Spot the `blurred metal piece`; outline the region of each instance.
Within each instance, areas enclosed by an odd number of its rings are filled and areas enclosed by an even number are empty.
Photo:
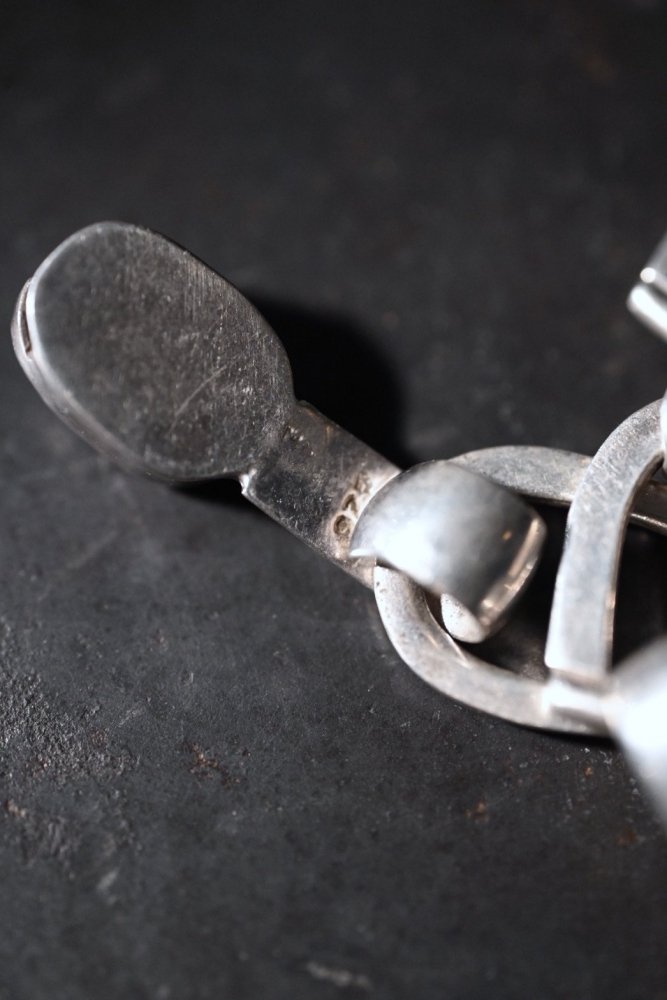
[[[627,306],[632,313],[651,330],[663,338],[667,340],[667,236],[664,237],[641,272],[639,281],[632,289],[627,300]]]
[[[662,637],[643,648],[623,663],[614,674],[612,691],[605,705],[608,724],[653,801],[665,824],[667,824],[667,638]]]

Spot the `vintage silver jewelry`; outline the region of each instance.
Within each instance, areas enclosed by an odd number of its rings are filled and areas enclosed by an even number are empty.
[[[282,345],[265,321],[235,288],[181,248],[146,229],[117,223],[100,223],[72,235],[45,260],[20,294],[13,321],[14,346],[25,372],[50,407],[91,444],[126,467],[172,483],[236,476],[248,499],[374,591],[384,627],[400,656],[418,675],[440,691],[468,705],[522,725],[581,734],[611,735],[620,743],[667,823],[667,638],[660,639],[611,671],[614,605],[620,552],[627,520],[667,534],[667,486],[651,477],[664,464],[667,446],[667,403],[658,401],[629,417],[591,458],[549,448],[515,446],[484,449],[447,461],[430,462],[402,471],[293,395],[289,363]],[[545,654],[545,679],[497,668],[476,657],[459,643],[477,643],[502,625],[537,564],[545,531],[542,520],[519,496],[570,507],[565,546],[558,574]],[[667,338],[667,241],[657,250],[630,296],[629,307],[650,327]],[[429,594],[441,598],[437,618]]]

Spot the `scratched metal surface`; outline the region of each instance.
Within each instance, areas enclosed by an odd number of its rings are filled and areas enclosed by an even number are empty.
[[[0,301],[8,332],[0,344],[0,867],[0,996],[3,1000],[360,997],[546,998],[667,996],[667,843],[614,748],[524,731],[456,706],[422,684],[398,662],[382,633],[369,593],[240,501],[233,485],[178,492],[123,475],[95,456],[46,410],[12,359],[8,328],[14,297],[45,254],[71,231],[100,218],[122,218],[164,231],[242,287],[275,324],[292,357],[298,393],[400,465],[503,442],[546,444],[590,453],[627,414],[660,395],[667,379],[667,347],[640,330],[623,309],[625,291],[667,224],[664,40],[667,8],[662,2],[397,4],[249,3],[122,5],[4,3],[0,12]],[[665,628],[664,541],[636,531],[629,540],[620,604],[619,655]],[[554,512],[549,559],[516,624],[493,645],[499,661],[540,655],[562,522]]]

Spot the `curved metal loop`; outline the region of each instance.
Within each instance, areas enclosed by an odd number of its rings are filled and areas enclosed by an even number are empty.
[[[609,436],[593,458],[576,492],[568,516],[565,546],[557,577],[546,648],[545,659],[550,669],[580,684],[601,687],[606,685],[611,659],[616,588],[621,552],[629,513],[637,490],[662,464],[664,454],[660,423],[661,401],[657,401],[630,416]]]
[[[468,706],[517,724],[542,729],[589,735],[606,735],[608,731],[603,712],[599,710],[594,717],[568,715],[552,704],[547,693],[549,683],[502,669],[473,655],[458,644],[434,619],[422,590],[417,584],[396,570],[378,566],[375,570],[375,596],[381,618],[390,640],[405,663],[423,680],[442,693]]]
[[[375,567],[375,593],[381,617],[390,638],[401,658],[423,679],[443,693],[470,706],[516,723],[546,729],[582,733],[610,734],[613,724],[607,708],[607,692],[577,687],[555,676],[543,681],[506,671],[473,656],[457,644],[436,622],[417,586],[394,570]],[[455,464],[471,468],[504,487],[517,488],[534,499],[567,505],[576,493],[593,462],[584,456],[542,448],[515,446],[469,453],[452,460]],[[643,483],[637,494],[630,520],[667,534],[667,486],[655,483]]]
[[[456,638],[470,642],[480,642],[498,627],[530,578],[537,564],[546,532],[542,519],[518,496],[475,472],[444,461],[434,461],[415,466],[393,479],[378,491],[361,514],[353,535],[350,553],[353,557],[372,558],[401,571],[426,589],[437,595],[443,594],[443,613],[448,631]]]

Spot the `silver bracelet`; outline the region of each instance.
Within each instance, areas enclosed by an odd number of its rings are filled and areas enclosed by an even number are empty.
[[[659,639],[611,670],[614,609],[621,546],[627,521],[667,534],[667,485],[652,477],[663,467],[667,450],[667,401],[656,401],[629,417],[611,434],[593,458],[549,448],[526,446],[487,448],[444,461],[427,462],[402,471],[293,394],[289,363],[281,342],[253,306],[229,283],[177,245],[141,227],[103,222],[72,235],[45,260],[20,293],[12,325],[15,350],[26,374],[49,406],[92,445],[127,468],[173,484],[223,477],[238,478],[247,499],[374,591],[383,625],[398,654],[419,677],[457,701],[527,727],[616,738],[667,824],[667,638]],[[528,672],[503,670],[473,655],[468,648],[502,627],[537,566],[545,534],[544,522],[522,498],[569,507],[566,541],[557,577],[541,679]],[[629,308],[651,329],[667,338],[667,240],[644,269],[628,300]]]

